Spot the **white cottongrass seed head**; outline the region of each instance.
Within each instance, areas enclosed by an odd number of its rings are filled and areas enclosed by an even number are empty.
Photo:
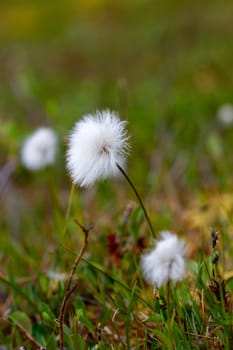
[[[217,118],[220,123],[225,126],[231,126],[233,123],[233,105],[229,104],[224,104],[218,109],[217,114]]]
[[[155,246],[153,250],[142,257],[141,266],[143,275],[146,280],[154,287],[158,288],[163,285],[170,281],[177,281],[181,279],[185,272],[186,265],[184,256],[185,252],[185,242],[179,239],[176,235],[171,233],[168,231],[162,231],[161,233],[162,239],[158,241],[155,241]]]
[[[79,185],[82,187],[89,187],[97,180],[119,175],[120,172],[117,166],[118,163],[121,167],[124,167],[125,157],[128,151],[128,137],[125,128],[127,121],[121,121],[117,113],[109,110],[104,110],[102,111],[98,111],[92,115],[90,114],[83,116],[83,118],[76,123],[70,135],[69,140],[67,154],[67,168],[74,183]]]
[[[22,147],[21,152],[21,161],[24,166],[28,169],[34,171],[39,170],[49,165],[54,163],[56,155],[57,147],[57,137],[55,133],[51,128],[45,127],[40,127],[26,139]]]

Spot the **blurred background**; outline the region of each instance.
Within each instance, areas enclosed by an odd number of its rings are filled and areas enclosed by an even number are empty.
[[[231,142],[232,135],[227,139],[229,132],[222,138],[213,129],[218,108],[223,104],[232,103],[233,57],[232,33],[233,29],[233,1],[182,1],[122,0],[116,2],[104,0],[56,1],[28,1],[1,1],[0,22],[0,80],[0,116],[1,120],[0,141],[1,152],[0,161],[2,166],[12,157],[18,157],[20,146],[26,135],[39,126],[50,125],[58,132],[61,137],[65,137],[76,120],[85,113],[108,107],[119,111],[122,118],[129,121],[129,129],[132,136],[132,147],[134,175],[140,183],[148,180],[151,167],[158,174],[163,166],[167,169],[178,167],[182,173],[182,182],[194,184],[202,179],[223,184],[221,169],[216,163],[216,157],[226,157],[226,163],[232,165],[231,152],[224,149],[226,142]]]

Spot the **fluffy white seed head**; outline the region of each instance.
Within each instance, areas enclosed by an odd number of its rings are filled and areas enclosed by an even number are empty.
[[[185,266],[186,266],[184,257],[185,251],[185,245],[184,241],[180,240],[177,236],[167,231],[162,231],[161,233],[162,239],[158,241],[155,241],[155,246],[153,250],[147,254],[142,257],[141,266],[143,275],[146,280],[154,287],[159,287],[164,284],[168,282],[169,280],[176,281],[181,279],[185,271]]]
[[[217,113],[217,117],[220,123],[224,125],[225,126],[229,126],[233,124],[233,105],[229,104],[223,104],[219,109]]]
[[[21,154],[21,161],[24,166],[28,169],[34,171],[41,169],[53,163],[54,163],[56,154],[57,146],[57,137],[55,133],[52,129],[46,127],[42,127],[37,129],[33,134],[26,139],[22,147]]]
[[[119,175],[117,164],[124,168],[125,159],[128,149],[128,137],[125,130],[126,122],[124,121],[120,121],[118,113],[107,110],[102,111],[98,111],[93,115],[86,115],[79,121],[75,125],[70,135],[67,153],[67,168],[74,183],[78,184],[82,187],[88,187],[93,184],[96,180]]]

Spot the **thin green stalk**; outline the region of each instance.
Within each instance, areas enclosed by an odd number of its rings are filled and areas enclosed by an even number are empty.
[[[165,291],[166,289],[166,299],[167,309],[168,315],[168,319],[170,319],[171,315],[171,305],[170,307],[172,297],[171,296],[171,283],[170,279],[167,283],[166,287]]]
[[[131,180],[121,166],[117,163],[116,164],[117,166],[120,171],[127,181],[134,192],[140,204],[147,222],[149,226],[150,230],[152,234],[153,238],[156,238],[156,236],[152,225],[149,217],[147,213],[146,209],[140,196],[137,190]]]
[[[68,218],[69,218],[71,210],[72,202],[75,189],[75,185],[73,182],[72,185],[69,196],[68,205],[67,210],[66,208],[66,213],[64,223],[62,234],[62,237],[64,237],[66,233],[67,227]]]

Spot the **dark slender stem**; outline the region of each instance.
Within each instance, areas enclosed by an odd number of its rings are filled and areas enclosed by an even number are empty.
[[[118,168],[125,178],[131,187],[135,194],[140,204],[147,222],[148,224],[153,237],[154,238],[156,238],[156,236],[152,225],[148,215],[146,209],[140,196],[137,190],[131,180],[121,166],[117,163],[116,164]]]
[[[58,319],[59,335],[60,350],[64,350],[64,337],[63,324],[65,313],[66,306],[69,298],[73,292],[74,292],[78,285],[76,281],[72,287],[72,281],[77,267],[82,257],[87,246],[88,240],[88,236],[89,232],[93,227],[93,225],[91,225],[87,228],[83,227],[76,219],[76,222],[78,225],[82,230],[84,234],[84,240],[81,248],[80,251],[75,260],[70,273],[66,290],[65,294],[63,298]]]

